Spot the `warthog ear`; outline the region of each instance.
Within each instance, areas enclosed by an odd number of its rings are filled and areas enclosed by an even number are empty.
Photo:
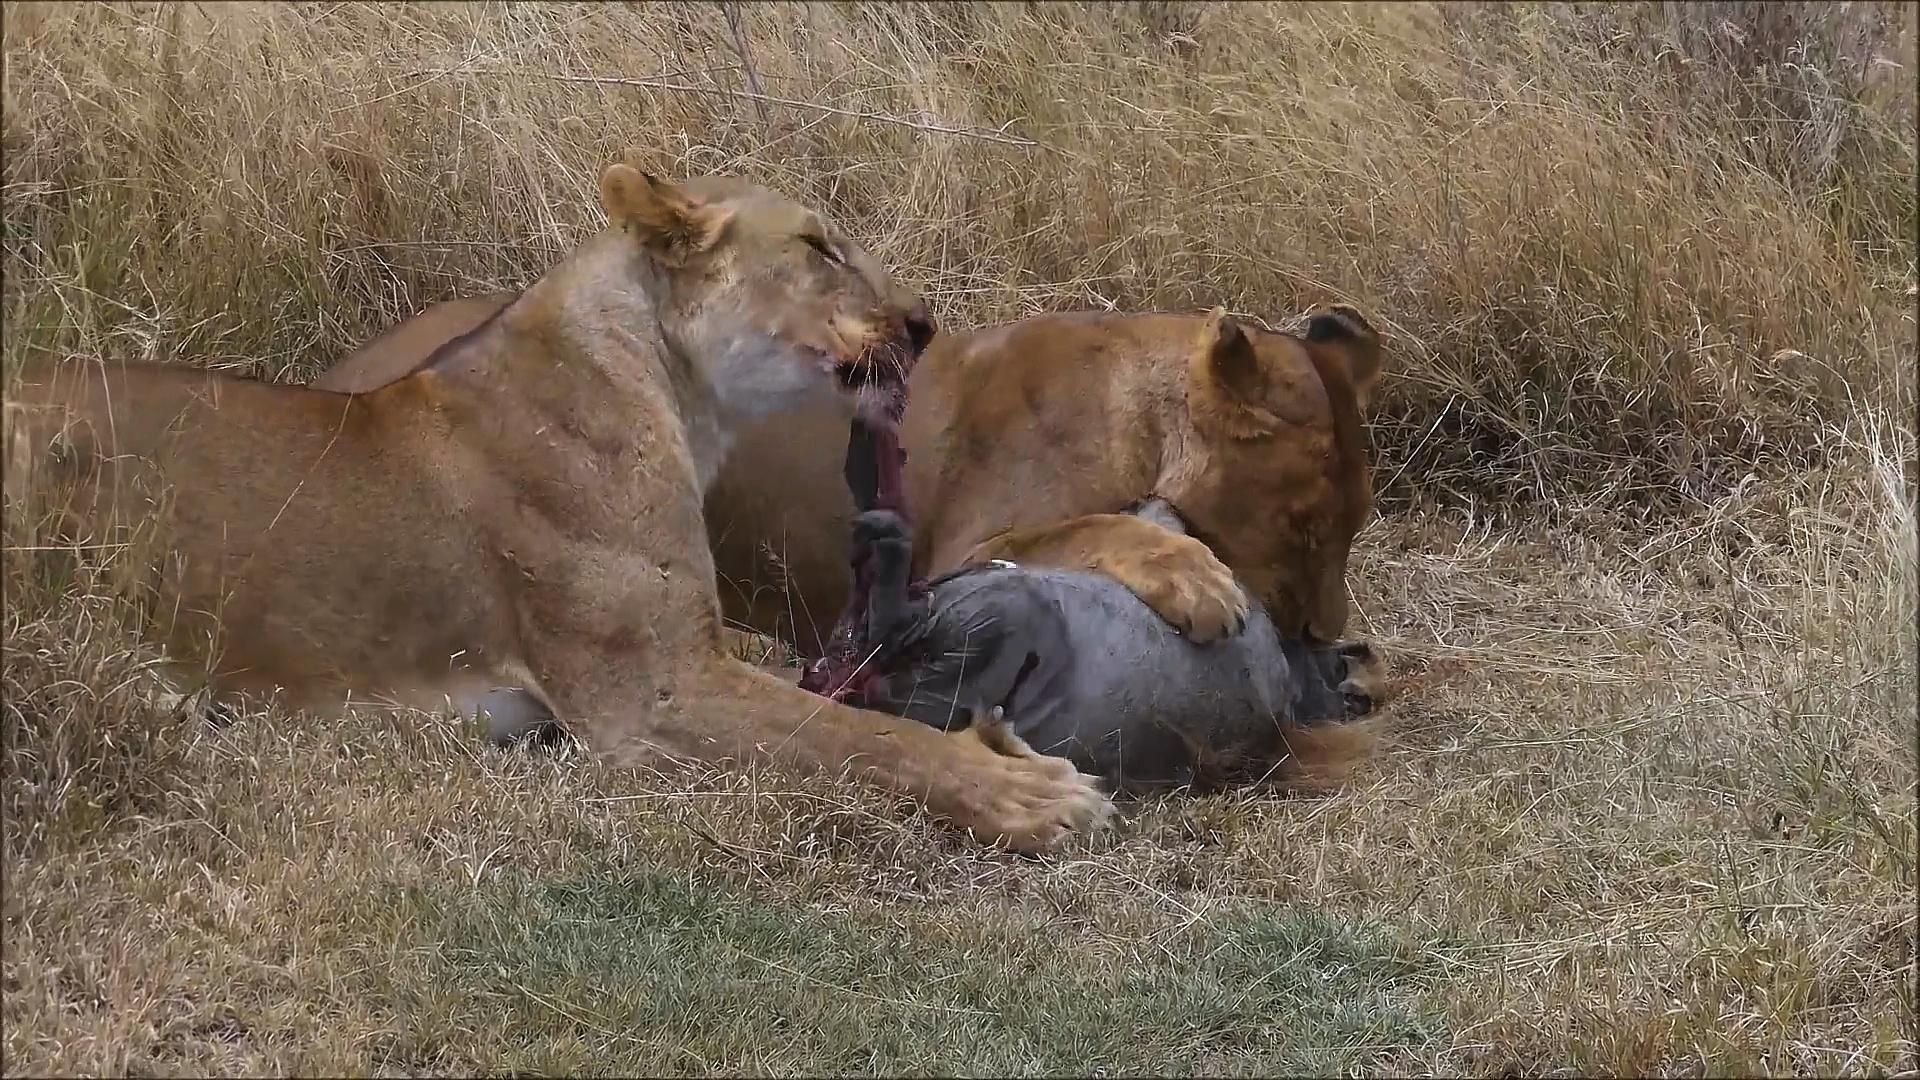
[[[1309,318],[1305,338],[1311,347],[1329,350],[1340,358],[1349,376],[1357,406],[1364,412],[1381,371],[1381,346],[1378,334],[1358,310],[1342,305],[1331,305],[1316,312]]]
[[[1205,319],[1189,362],[1188,406],[1195,423],[1216,429],[1231,438],[1256,438],[1275,432],[1281,422],[1267,404],[1270,387],[1268,376],[1255,349],[1242,327],[1220,307],[1214,308]]]
[[[670,264],[677,264],[689,256],[713,247],[732,216],[731,212],[698,199],[680,185],[622,162],[607,166],[599,178],[602,204],[612,225],[635,232],[656,257]]]

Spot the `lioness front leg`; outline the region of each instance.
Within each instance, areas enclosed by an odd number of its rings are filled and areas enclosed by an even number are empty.
[[[869,780],[924,800],[932,814],[972,832],[979,839],[1031,854],[1049,851],[1105,822],[1114,808],[1090,775],[1083,774],[1066,759],[1038,754],[1011,732],[940,731],[924,724],[825,701],[759,670],[726,660],[715,667],[706,683],[707,693],[690,703],[683,720],[709,737],[725,726],[734,740],[816,771],[863,773]]]
[[[1110,798],[1065,759],[1038,755],[1015,737],[984,739],[973,731],[946,733],[916,722],[844,706],[808,692],[717,650],[668,660],[654,675],[643,674],[637,656],[604,653],[589,642],[575,641],[583,647],[547,667],[541,678],[564,726],[596,753],[618,767],[642,765],[666,755],[713,762],[745,762],[764,756],[810,772],[849,773],[924,801],[930,812],[986,841],[1032,855],[1048,851],[1102,824],[1114,811]]]
[[[1205,544],[1132,514],[1093,514],[1050,525],[1006,532],[975,547],[964,562],[978,563],[997,558],[1019,563],[1098,571],[1118,580],[1171,624],[1199,643],[1238,633],[1246,622],[1249,600],[1232,573]]]

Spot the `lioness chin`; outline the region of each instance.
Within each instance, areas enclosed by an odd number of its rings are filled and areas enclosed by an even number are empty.
[[[741,423],[838,393],[872,423],[898,423],[906,371],[934,331],[922,305],[892,282],[874,259],[803,206],[733,178],[710,177],[676,185],[620,163],[603,171],[599,193],[611,225],[479,325],[437,348],[409,375],[365,395],[272,385],[176,366],[101,363],[28,366],[9,401],[9,472],[45,467],[71,484],[70,524],[147,511],[115,501],[153,476],[170,492],[163,512],[180,612],[165,635],[173,657],[207,667],[216,696],[273,692],[308,710],[371,697],[430,707],[448,700],[467,713],[495,686],[522,687],[586,745],[617,765],[661,755],[740,760],[764,753],[812,770],[851,770],[925,800],[931,811],[984,839],[1035,852],[1103,820],[1112,806],[1087,775],[1018,744],[948,733],[827,702],[725,655],[701,501]]]

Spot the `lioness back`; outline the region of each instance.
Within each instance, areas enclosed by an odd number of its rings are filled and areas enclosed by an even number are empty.
[[[180,613],[163,632],[175,660],[213,663],[216,674],[238,687],[263,692],[284,684],[332,684],[342,671],[400,675],[460,651],[468,640],[510,637],[511,627],[500,624],[483,591],[449,587],[442,566],[463,561],[460,535],[445,536],[444,521],[454,511],[440,482],[462,472],[458,457],[430,447],[414,423],[392,406],[412,390],[398,387],[388,396],[353,397],[261,383],[180,366],[77,364],[27,366],[9,396],[16,435],[59,448],[40,477],[46,486],[73,483],[72,522],[160,523],[164,546],[195,553],[175,568]],[[375,642],[357,631],[371,612],[443,610],[445,635]],[[349,569],[341,560],[285,557],[299,548],[382,553]],[[159,484],[161,475],[194,479],[178,493]],[[401,457],[427,457],[429,469],[396,467]],[[274,672],[273,685],[254,683],[249,672]],[[232,607],[223,601],[240,591],[250,602]],[[325,641],[327,647],[297,648],[301,641]]]
[[[314,388],[344,393],[365,393],[378,389],[418,370],[441,346],[480,327],[520,295],[516,292],[498,292],[441,302],[392,327],[334,363],[311,384]]]

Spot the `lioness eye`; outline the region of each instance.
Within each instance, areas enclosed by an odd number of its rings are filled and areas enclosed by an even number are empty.
[[[801,238],[813,249],[830,263],[836,265],[843,265],[845,260],[837,248],[823,237],[808,235]]]

